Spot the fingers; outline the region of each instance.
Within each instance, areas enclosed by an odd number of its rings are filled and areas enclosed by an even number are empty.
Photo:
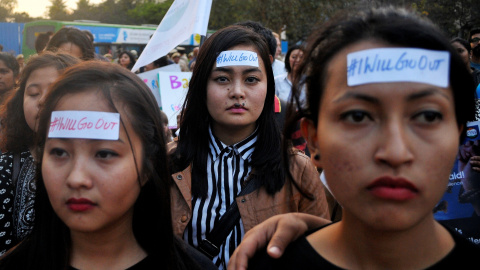
[[[475,171],[480,172],[480,156],[472,156],[470,159],[471,168]]]
[[[289,244],[303,234],[309,229],[315,228],[325,224],[330,223],[330,221],[322,218],[302,213],[289,213],[275,216],[270,218],[256,226],[246,233],[241,243],[237,248],[230,259],[228,265],[228,270],[246,270],[248,266],[248,260],[254,257],[256,251],[262,248],[270,241],[267,248],[267,253],[274,258],[279,258]]]
[[[273,233],[273,231],[276,227],[274,223],[276,223],[277,216],[275,216],[254,227],[246,233],[240,244],[236,249],[230,258],[227,268],[229,270],[246,270],[248,266],[248,262],[255,254],[259,250],[265,246]]]

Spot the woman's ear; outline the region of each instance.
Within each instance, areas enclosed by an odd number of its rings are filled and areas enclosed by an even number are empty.
[[[302,118],[300,126],[302,135],[306,139],[307,143],[307,146],[311,154],[312,160],[313,163],[316,167],[321,168],[321,158],[320,153],[318,147],[318,142],[317,129],[315,125],[312,120],[306,118]]]

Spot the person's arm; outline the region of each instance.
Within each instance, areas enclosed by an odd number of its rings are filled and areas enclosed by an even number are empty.
[[[305,233],[307,230],[316,228],[331,222],[330,220],[303,213],[289,213],[274,216],[257,225],[246,233],[243,239],[230,258],[228,265],[228,270],[246,270],[248,267],[248,260],[254,256],[255,252],[261,249],[268,243],[267,252],[271,257],[276,258],[281,257],[288,244],[292,242]]]

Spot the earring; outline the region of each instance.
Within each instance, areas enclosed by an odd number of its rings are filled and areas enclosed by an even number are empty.
[[[315,160],[318,161],[320,160],[320,155],[319,154],[315,154],[314,157]]]

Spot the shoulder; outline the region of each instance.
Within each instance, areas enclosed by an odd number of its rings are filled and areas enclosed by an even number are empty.
[[[277,259],[271,258],[264,250],[256,255],[249,262],[249,269],[339,269],[321,257],[314,249],[307,240],[306,237],[309,233],[307,233],[299,238],[288,246],[281,258]]]
[[[284,73],[280,75],[274,77],[275,83],[283,83],[285,82],[288,75],[288,73]]]
[[[294,180],[298,182],[302,178],[316,176],[315,179],[310,179],[318,182],[318,172],[308,156],[305,153],[294,147],[289,150],[289,160],[290,172]],[[308,176],[303,174],[308,173]]]

